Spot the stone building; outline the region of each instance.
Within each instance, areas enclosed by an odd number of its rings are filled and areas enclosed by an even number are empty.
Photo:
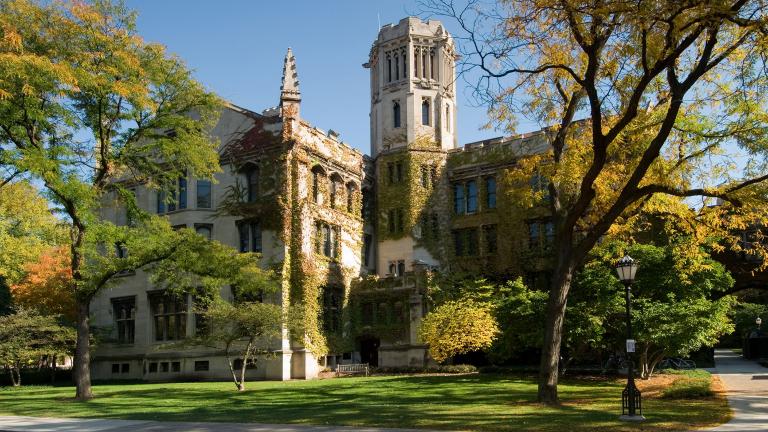
[[[369,157],[340,141],[337,132],[317,129],[300,116],[301,98],[295,60],[290,48],[285,58],[279,106],[257,113],[228,103],[211,135],[219,139],[222,170],[213,183],[205,179],[181,178],[175,191],[160,192],[137,185],[135,191],[140,208],[167,216],[172,225],[194,229],[200,234],[243,251],[261,252],[263,266],[276,269],[282,280],[283,293],[265,301],[302,303],[306,308],[307,333],[300,343],[285,335],[270,347],[277,355],[259,361],[250,378],[275,379],[314,378],[321,368],[344,362],[365,362],[382,367],[425,366],[431,361],[416,332],[422,317],[427,313],[425,275],[429,271],[465,272],[489,275],[524,275],[533,283],[546,277],[543,253],[552,236],[551,225],[533,203],[526,203],[526,214],[542,216],[523,219],[510,217],[507,210],[520,205],[507,190],[516,177],[511,174],[520,158],[546,150],[546,132],[457,146],[456,133],[455,47],[452,39],[441,23],[410,17],[382,27],[364,66],[371,71],[371,148]],[[101,293],[92,303],[93,324],[110,336],[96,348],[92,369],[95,377],[164,380],[192,378],[226,378],[229,369],[221,352],[201,347],[180,347],[176,342],[194,335],[197,329],[191,298],[175,300],[152,288],[146,273],[125,274],[115,288]],[[101,216],[119,224],[127,222],[119,205],[105,201]],[[221,296],[234,301],[236,296],[229,287],[221,287]]]

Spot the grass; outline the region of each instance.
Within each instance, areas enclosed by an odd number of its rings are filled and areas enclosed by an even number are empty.
[[[712,378],[709,372],[702,370],[670,370],[665,372],[669,374],[679,375],[679,378],[661,392],[661,397],[667,399],[694,399],[705,398],[714,396],[715,392],[712,388]]]
[[[670,401],[654,396],[652,390],[643,400],[643,411],[648,420],[640,425],[619,422],[622,380],[590,378],[564,380],[559,387],[562,406],[548,407],[536,403],[536,381],[533,377],[471,374],[467,375],[448,375],[382,376],[304,381],[247,383],[247,391],[238,393],[230,382],[94,385],[95,399],[87,402],[73,401],[73,387],[32,387],[0,390],[0,414],[9,415],[187,421],[282,423],[423,428],[454,430],[519,431],[591,431],[605,428],[615,431],[636,431],[685,430],[718,424],[729,419],[730,412],[723,396]]]

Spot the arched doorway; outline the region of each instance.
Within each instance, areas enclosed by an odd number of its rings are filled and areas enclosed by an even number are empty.
[[[371,366],[378,367],[378,349],[380,345],[380,339],[375,337],[369,336],[364,336],[359,339],[361,362],[363,363],[367,363]]]

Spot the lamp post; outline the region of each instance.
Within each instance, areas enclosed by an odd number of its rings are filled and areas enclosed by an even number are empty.
[[[629,255],[626,255],[617,263],[616,268],[619,279],[625,286],[626,313],[627,329],[626,350],[628,365],[628,371],[627,384],[622,394],[622,411],[621,420],[630,421],[642,421],[646,419],[642,415],[641,393],[637,388],[634,381],[634,363],[631,354],[635,352],[635,342],[632,335],[631,316],[631,286],[634,280],[638,265]]]
[[[755,322],[758,327],[758,332],[762,331],[761,330],[762,319],[758,316],[755,321]]]

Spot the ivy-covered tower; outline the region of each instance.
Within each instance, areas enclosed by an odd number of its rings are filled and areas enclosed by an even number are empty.
[[[376,272],[383,276],[400,276],[418,262],[434,265],[439,264],[441,243],[437,241],[440,219],[447,216],[429,203],[445,203],[447,186],[442,178],[447,152],[456,147],[455,53],[453,39],[439,21],[424,22],[415,17],[407,17],[395,25],[388,24],[382,27],[370,51],[369,61],[363,66],[370,69],[371,85],[371,154],[376,170]]]

